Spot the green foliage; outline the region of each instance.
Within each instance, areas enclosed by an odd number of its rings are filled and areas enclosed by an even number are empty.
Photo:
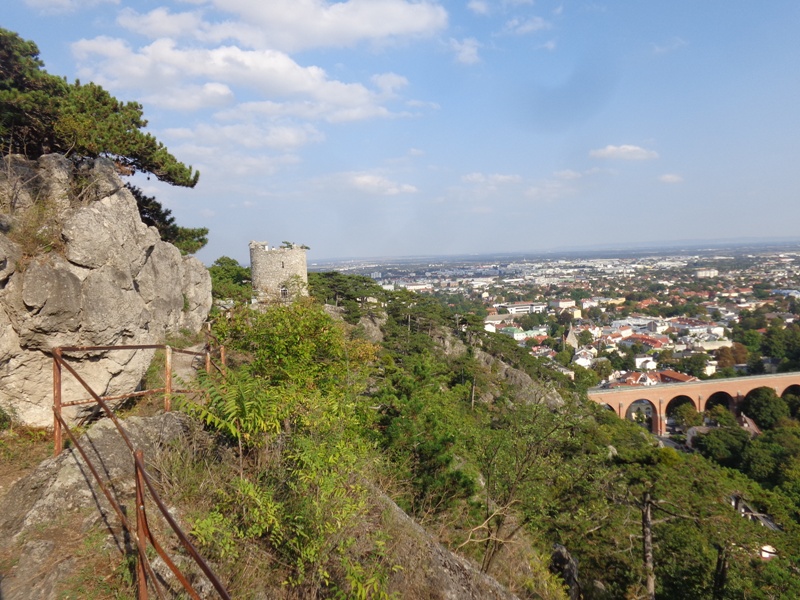
[[[64,246],[64,241],[61,235],[61,224],[58,217],[58,210],[50,199],[39,199],[23,213],[20,218],[15,219],[8,235],[11,240],[16,243],[25,259],[50,252],[62,250]]]
[[[680,427],[685,430],[693,426],[697,426],[703,424],[703,416],[699,413],[691,402],[687,402],[678,406],[674,411],[673,416]]]
[[[723,466],[734,468],[739,468],[741,465],[743,452],[749,440],[749,433],[735,425],[734,427],[723,427],[712,429],[708,433],[700,435],[693,441],[694,447],[704,456]]]
[[[706,367],[709,357],[705,354],[693,354],[679,361],[677,370],[699,378],[706,376]]]
[[[12,424],[13,424],[11,416],[1,405],[0,408],[0,432],[11,428]]]
[[[194,254],[207,244],[208,228],[187,228],[176,225],[170,210],[165,208],[153,197],[148,197],[138,188],[130,184],[125,184],[136,200],[139,213],[143,223],[147,225],[156,227],[162,240],[176,246],[183,255]]]
[[[48,74],[44,69],[36,45],[5,29],[0,29],[0,146],[5,153],[21,153],[32,159],[52,151],[88,157],[109,156],[123,169],[143,171],[174,185],[195,187],[200,174],[179,162],[152,135],[142,132],[147,124],[142,115],[142,107],[139,103],[118,101],[97,84],[68,84],[64,79]]]
[[[547,489],[557,485],[563,475],[564,457],[577,451],[570,434],[578,424],[580,410],[555,411],[543,403],[530,404],[521,403],[510,405],[497,419],[493,419],[490,427],[476,443],[478,465],[486,482],[484,488],[483,519],[477,539],[483,547],[482,570],[488,573],[503,546],[512,542],[518,531],[518,519],[525,523],[538,521],[551,510],[553,498]]]
[[[273,391],[263,379],[251,377],[246,373],[239,373],[232,371],[224,379],[205,378],[201,376],[203,386],[208,396],[205,404],[186,403],[185,409],[208,425],[237,441],[247,448],[264,444],[264,434],[268,432],[278,433],[283,415],[280,411],[280,404]]]
[[[384,290],[369,277],[359,275],[345,275],[334,271],[330,272],[308,273],[309,294],[322,303],[345,307],[345,320],[350,323],[356,323],[365,313],[364,309],[368,302],[367,298],[374,298],[380,302],[385,296]]]
[[[168,240],[180,250],[182,255],[190,255],[196,253],[208,243],[208,228],[203,227],[197,228],[192,228],[178,227],[178,233],[174,240]]]
[[[743,471],[754,480],[771,488],[785,484],[793,484],[796,480],[798,463],[800,459],[800,428],[794,427],[781,427],[766,432],[762,435],[755,438],[743,454]]]
[[[217,332],[229,348],[241,353],[244,364],[224,377],[208,377],[202,383],[208,399],[203,403],[183,402],[185,409],[238,446],[241,476],[228,488],[218,490],[214,509],[194,523],[196,534],[220,558],[236,560],[238,543],[258,543],[274,552],[288,568],[287,583],[312,595],[321,587],[333,587],[331,569],[341,571],[346,563],[346,533],[356,527],[367,508],[367,494],[358,476],[372,452],[359,431],[360,415],[356,398],[363,390],[374,354],[370,344],[348,338],[343,328],[311,301],[299,301],[292,305],[274,305],[262,313],[246,308],[233,311],[230,319],[217,321]]]
[[[212,285],[212,296],[219,300],[231,299],[237,302],[245,303],[249,302],[252,296],[251,275],[250,268],[242,266],[235,260],[226,256],[222,256],[216,260],[209,269]]]
[[[463,425],[469,420],[465,403],[467,392],[463,384],[448,392],[442,391],[448,366],[428,350],[406,357],[384,357],[383,383],[374,394],[374,399],[381,408],[375,424],[378,442],[395,466],[400,477],[408,482],[410,487],[408,496],[398,499],[403,507],[424,521],[453,507],[459,501],[474,494],[474,482],[468,474],[455,467],[456,441],[464,435]]]
[[[263,312],[254,311],[247,307],[240,307],[232,312],[230,319],[217,322],[217,333],[225,345],[248,356],[247,369],[250,375],[263,379],[266,385],[288,385],[295,389],[346,390],[362,384],[368,373],[374,350],[368,342],[348,339],[342,325],[334,321],[320,306],[309,299],[301,299],[293,303],[272,306]]]
[[[212,557],[222,559],[238,559],[238,554],[234,532],[234,527],[229,518],[215,510],[195,521],[191,531],[199,546],[208,551],[212,551]]]
[[[0,141],[5,152],[18,152],[29,156],[41,154],[46,147],[52,148],[55,142],[53,127],[58,115],[59,101],[67,92],[68,86],[64,80],[51,76],[44,71],[37,46],[33,42],[24,40],[11,31],[0,29],[0,108]]]
[[[776,394],[772,388],[762,387],[754,390],[748,394],[745,398],[743,406],[743,412],[753,419],[761,429],[770,429],[776,426],[781,419],[788,418],[790,414],[789,408],[786,402]]]
[[[723,405],[718,404],[705,412],[705,418],[714,424],[720,427],[737,427],[738,425],[735,417],[727,407]]]

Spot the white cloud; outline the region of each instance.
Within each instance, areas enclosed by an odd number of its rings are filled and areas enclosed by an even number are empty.
[[[260,149],[267,148],[280,151],[289,151],[313,143],[318,143],[324,140],[324,135],[310,125],[297,126],[277,124],[268,124],[264,126],[258,126],[251,123],[240,123],[228,125],[219,125],[204,123],[193,129],[169,129],[165,131],[167,135],[175,138],[192,141],[199,146],[222,147],[252,149]]]
[[[671,39],[671,41],[664,45],[653,44],[653,49],[654,53],[658,54],[662,54],[672,52],[681,48],[688,45],[688,42],[678,37]]]
[[[427,0],[416,1],[398,0],[348,0],[344,2],[331,2],[319,0],[212,0],[219,10],[234,14],[250,27],[241,29],[245,36],[241,38],[236,37],[239,25],[228,30],[227,35],[257,45],[253,47],[270,47],[289,51],[323,47],[344,47],[353,45],[361,41],[377,41],[404,36],[433,35],[447,26],[448,16],[446,10],[437,3]],[[259,39],[253,39],[253,32],[259,32]]]
[[[237,146],[220,147],[207,140],[198,140],[198,143],[187,143],[182,145],[170,144],[170,150],[187,162],[202,172],[201,181],[203,186],[216,186],[223,190],[230,190],[232,177],[246,177],[255,176],[261,178],[274,175],[287,166],[297,164],[301,162],[299,157],[293,153],[273,154],[258,153],[251,150],[243,150]]]
[[[372,76],[372,81],[384,96],[395,96],[397,90],[404,88],[408,85],[408,81],[405,77],[392,73],[385,73]]]
[[[495,185],[502,184],[519,183],[522,179],[519,175],[505,174],[485,174],[478,172],[474,172],[461,177],[464,182],[476,184],[486,184]]]
[[[174,87],[163,92],[143,97],[144,105],[153,105],[175,110],[190,111],[205,108],[220,108],[231,104],[234,100],[234,93],[226,84],[210,82],[200,86],[192,85]]]
[[[419,190],[414,186],[409,184],[400,184],[390,180],[382,175],[371,173],[350,173],[345,175],[345,179],[349,186],[366,193],[384,195],[394,195],[411,193],[415,193]]]
[[[463,64],[474,64],[480,61],[478,50],[482,45],[474,38],[466,38],[461,41],[451,38],[449,44],[451,50],[455,53],[457,61]]]
[[[677,174],[663,174],[658,178],[660,182],[668,184],[674,184],[683,182],[683,177]]]
[[[521,35],[532,33],[551,28],[551,24],[540,17],[533,17],[526,19],[514,18],[506,22],[504,29],[506,33]]]
[[[345,107],[329,103],[307,100],[295,102],[281,102],[267,101],[242,103],[234,108],[217,113],[216,117],[224,121],[249,120],[260,117],[273,119],[288,118],[296,118],[306,120],[322,120],[333,123],[337,123],[364,120],[372,118],[385,118],[395,115],[383,106],[372,103]]]
[[[545,180],[539,184],[530,188],[525,192],[526,196],[534,200],[546,202],[554,202],[574,194],[575,190],[566,185],[563,181]]]
[[[271,100],[260,102],[251,102],[236,108],[236,112],[248,112],[271,116],[290,116],[308,119],[323,119],[333,122],[353,121],[393,115],[381,102],[392,97],[409,82],[403,77],[393,73],[378,74],[372,78],[377,90],[372,90],[360,83],[347,83],[330,78],[324,69],[314,66],[301,66],[285,53],[273,50],[246,50],[233,46],[223,46],[211,49],[178,47],[175,41],[163,38],[134,51],[124,40],[104,37],[73,43],[73,51],[79,63],[79,77],[94,81],[111,89],[132,88],[159,105],[172,108],[221,107],[233,101],[232,87],[248,88]],[[194,80],[211,80],[202,84],[188,83]],[[194,99],[188,95],[199,90],[200,95]]]
[[[99,4],[119,4],[119,0],[24,0],[24,4],[44,14],[53,14],[73,12],[79,9],[84,9],[93,7]]]
[[[550,40],[539,46],[542,48],[549,51],[553,51],[556,49],[557,45],[555,40]]]
[[[153,39],[165,37],[176,38],[193,35],[198,31],[206,27],[199,12],[189,12],[171,13],[168,8],[160,7],[145,14],[139,13],[133,9],[129,8],[122,9],[117,18],[117,23],[122,27],[128,30]]]
[[[593,158],[632,160],[649,160],[658,158],[658,153],[654,151],[645,149],[634,145],[623,145],[619,146],[609,145],[604,148],[590,151],[589,155]]]
[[[250,87],[267,94],[280,96],[307,95],[334,103],[347,105],[365,103],[373,94],[361,84],[349,84],[330,79],[322,67],[302,67],[285,53],[273,50],[248,51],[234,46],[223,46],[211,49],[193,48],[178,48],[173,40],[159,39],[135,52],[123,40],[100,37],[89,40],[81,40],[73,44],[73,51],[81,64],[79,71],[81,75],[109,83],[111,87],[139,87],[159,90],[182,79],[208,78],[221,83],[234,84]]]
[[[413,108],[425,108],[435,110],[437,110],[441,108],[438,103],[434,102],[415,100],[414,99],[406,101],[406,106]]]
[[[490,11],[488,3],[484,0],[470,0],[467,5],[468,9],[475,14],[480,15],[488,15]]]
[[[595,175],[596,175],[604,171],[598,167],[594,167],[581,172],[570,169],[561,170],[553,173],[553,177],[565,181],[576,180]]]

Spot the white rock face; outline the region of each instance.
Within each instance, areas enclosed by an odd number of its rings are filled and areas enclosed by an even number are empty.
[[[31,162],[18,157],[7,157],[0,181],[0,406],[26,425],[45,426],[52,425],[52,360],[48,351],[57,346],[133,345],[163,343],[166,335],[199,330],[211,307],[211,282],[206,268],[196,258],[182,257],[177,248],[160,240],[157,230],[141,222],[134,197],[123,186],[110,162],[101,159],[84,166],[80,180],[85,186],[78,192],[71,162],[53,154]],[[152,351],[114,351],[90,354],[74,352],[72,363],[80,374],[99,394],[116,395],[136,390],[152,358]],[[20,262],[22,251],[12,240],[14,229],[37,202],[45,202],[59,217],[61,247]],[[64,373],[64,402],[89,397],[72,377]]]

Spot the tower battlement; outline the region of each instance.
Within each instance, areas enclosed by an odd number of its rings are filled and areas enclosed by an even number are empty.
[[[268,242],[261,242],[251,241],[249,245],[251,266],[251,276],[254,295],[259,302],[290,301],[299,296],[307,296],[307,270],[306,247],[295,244],[270,247]]]

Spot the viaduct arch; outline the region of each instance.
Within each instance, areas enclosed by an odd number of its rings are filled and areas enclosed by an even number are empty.
[[[589,399],[614,410],[620,418],[626,418],[633,404],[641,400],[650,404],[650,417],[653,434],[665,435],[667,411],[671,403],[691,401],[697,411],[702,412],[716,404],[724,404],[731,408],[739,405],[746,395],[757,388],[766,387],[772,388],[780,397],[787,393],[800,393],[800,373],[789,373],[740,377],[654,385],[650,386],[628,386],[610,389],[593,388],[588,391]]]

